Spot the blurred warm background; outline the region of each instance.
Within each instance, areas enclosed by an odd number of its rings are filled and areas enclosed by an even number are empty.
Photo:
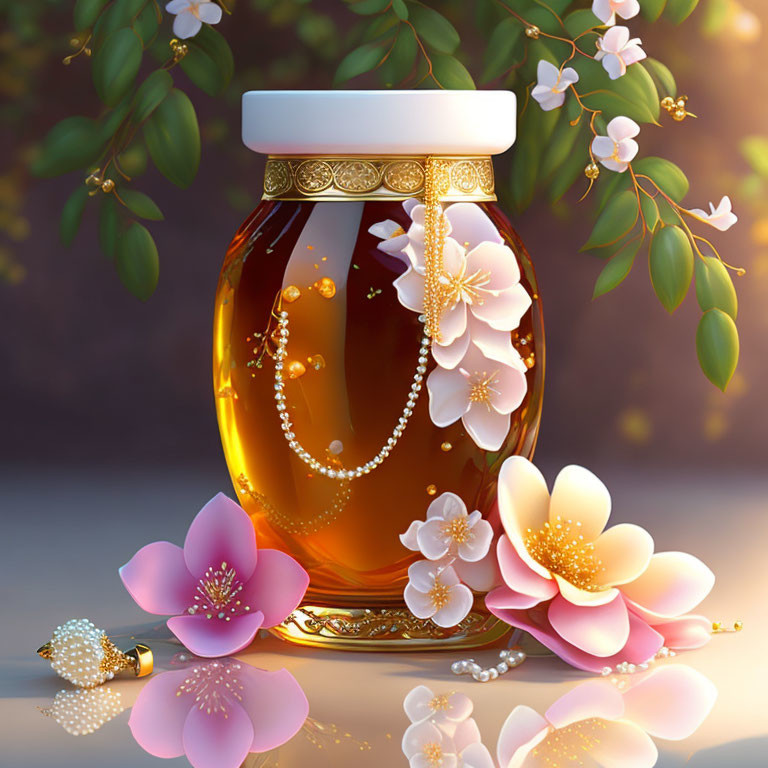
[[[201,171],[191,189],[182,192],[148,169],[141,186],[162,206],[167,220],[151,227],[162,256],[159,289],[146,305],[129,295],[97,248],[95,220],[85,221],[72,249],[64,249],[58,241],[58,216],[77,179],[34,180],[25,168],[35,146],[56,121],[69,114],[96,114],[98,107],[86,60],[62,66],[71,35],[71,3],[63,0],[0,0],[0,343],[1,456],[5,465],[203,465],[223,469],[211,389],[210,359],[213,295],[227,241],[261,195],[261,160],[243,148],[239,138],[239,93],[252,88],[328,88],[339,59],[354,43],[356,18],[335,0],[238,0],[218,28],[234,49],[237,73],[225,99],[214,99],[189,86],[201,120],[204,142]],[[548,335],[548,370],[539,457],[548,462],[575,461],[591,466],[613,463],[762,470],[768,445],[768,411],[762,398],[768,381],[768,302],[768,222],[768,69],[761,64],[768,34],[768,5],[762,0],[701,0],[700,9],[681,27],[631,20],[649,54],[669,64],[698,119],[678,124],[662,118],[663,128],[644,127],[640,154],[660,154],[679,164],[692,180],[688,206],[706,208],[709,201],[731,194],[740,225],[716,239],[725,260],[748,270],[736,283],[740,299],[741,364],[726,394],[715,389],[699,371],[693,339],[699,315],[693,294],[671,319],[656,301],[642,263],[618,290],[592,303],[592,284],[603,263],[577,251],[590,230],[589,202],[576,205],[577,193],[554,211],[542,202],[514,220],[538,267]],[[464,2],[434,2],[461,29],[468,52],[480,53],[483,42],[461,26]],[[352,87],[371,85],[363,76]]]

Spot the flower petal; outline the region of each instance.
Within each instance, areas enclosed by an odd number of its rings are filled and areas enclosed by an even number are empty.
[[[530,707],[523,705],[518,705],[510,713],[501,728],[497,744],[497,760],[500,768],[507,768],[515,757],[515,765],[521,765],[518,753],[522,748],[528,746],[531,750],[535,745],[534,740],[542,738],[549,733],[549,723],[538,713]]]
[[[198,15],[201,21],[210,24],[215,24],[220,22],[222,17],[222,8],[217,3],[211,2],[202,2],[198,7]]]
[[[523,316],[531,307],[532,301],[530,296],[522,285],[518,284],[500,292],[497,296],[489,296],[481,303],[471,304],[470,311],[475,317],[489,324],[493,329],[504,331],[511,331],[518,327]]]
[[[465,542],[459,543],[458,548],[458,555],[460,559],[466,562],[476,562],[483,559],[488,553],[494,536],[494,532],[490,523],[486,520],[480,520],[471,527],[471,537]]]
[[[445,215],[451,226],[451,237],[469,251],[482,242],[502,243],[503,239],[498,230],[481,206],[475,203],[463,203],[459,202],[448,205],[445,210]]]
[[[418,723],[414,723],[407,728],[403,736],[401,747],[404,754],[409,760],[422,753],[424,746],[428,744],[434,744],[443,745],[445,740],[444,735],[440,729],[431,722],[422,722]]]
[[[486,557],[476,562],[469,562],[461,560],[456,561],[453,566],[460,580],[476,592],[486,593],[501,583],[502,579],[494,553],[490,550]]]
[[[434,714],[434,710],[430,705],[434,698],[434,693],[427,687],[422,684],[413,688],[406,696],[403,703],[404,710],[411,723],[420,723],[429,720]]]
[[[417,539],[420,551],[427,559],[432,561],[439,560],[447,554],[450,547],[450,541],[444,533],[445,521],[438,518],[433,518],[422,525],[417,534]]]
[[[181,11],[175,18],[173,24],[173,32],[175,36],[181,39],[187,39],[197,35],[202,27],[202,22],[192,13],[188,11]]]
[[[550,724],[558,730],[580,721],[592,718],[598,718],[604,720],[616,720],[622,718],[624,714],[624,703],[622,694],[611,682],[591,680],[580,684],[570,690],[553,703],[545,713],[545,717]]]
[[[636,122],[627,117],[620,116],[611,120],[606,127],[607,134],[614,142],[618,143],[624,140],[632,139],[640,133],[640,127]]]
[[[498,368],[496,389],[497,393],[492,396],[491,405],[496,412],[505,414],[514,412],[524,400],[528,388],[526,374],[519,369],[503,365]]]
[[[181,12],[186,10],[191,5],[191,0],[172,0],[166,4],[165,9],[168,13],[173,14],[177,14]]]
[[[616,588],[611,587],[601,589],[594,591],[583,589],[574,585],[558,574],[552,574],[557,584],[561,595],[573,605],[586,607],[604,605],[612,601],[618,596],[619,592]]]
[[[433,358],[439,367],[449,370],[452,370],[459,364],[466,354],[471,340],[469,326],[464,333],[449,344],[446,345],[433,342],[431,349]]]
[[[309,583],[309,575],[305,570],[294,558],[278,550],[264,549],[259,552],[259,556],[256,568],[250,580],[245,584],[240,601],[263,614],[263,628],[269,628],[280,623],[301,603]]]
[[[467,274],[473,274],[477,271],[489,272],[489,282],[484,286],[487,290],[498,291],[505,290],[518,284],[520,280],[520,269],[514,253],[507,245],[494,242],[482,242],[466,254]]]
[[[664,637],[664,645],[674,650],[691,650],[699,648],[707,644],[712,637],[712,622],[704,616],[694,615],[688,615],[677,618],[663,620],[657,623],[651,623],[652,627]]]
[[[616,655],[625,645],[629,636],[629,615],[624,601],[618,596],[612,601],[604,605],[587,607],[574,605],[558,594],[553,600],[548,609],[548,618],[553,629],[566,641],[593,656],[606,657]]]
[[[468,434],[480,449],[491,451],[496,451],[500,449],[509,433],[511,421],[510,413],[501,414],[482,403],[471,403],[469,409],[462,417],[462,422]]]
[[[552,598],[558,593],[558,587],[556,581],[551,578],[542,576],[537,572],[531,569],[521,558],[518,551],[507,537],[503,536],[498,541],[496,552],[502,576],[507,587],[512,591],[536,598],[536,602],[543,602]]]
[[[441,565],[427,560],[421,560],[410,564],[408,571],[409,582],[418,590],[425,593],[429,592],[434,587],[435,577]]]
[[[128,724],[134,738],[144,750],[155,757],[164,758],[175,758],[183,755],[182,731],[191,706],[193,702],[189,697],[177,696],[177,692],[187,676],[187,672],[183,670],[160,673],[150,679],[141,689],[131,710]]]
[[[437,610],[432,599],[428,594],[417,589],[412,582],[409,581],[404,590],[404,598],[406,605],[411,613],[419,619],[424,619],[431,618]]]
[[[229,621],[216,618],[208,619],[203,615],[183,615],[170,618],[167,623],[168,627],[187,649],[196,655],[209,658],[234,654],[246,648],[254,639],[263,622],[263,614],[258,610],[251,613],[236,616]]]
[[[417,535],[419,528],[425,523],[417,520],[412,522],[407,530],[404,534],[400,534],[399,538],[404,547],[412,551],[419,551],[419,547],[417,539]]]
[[[195,578],[201,578],[209,567],[217,569],[225,562],[236,571],[238,580],[246,582],[254,572],[257,560],[257,548],[254,527],[248,515],[240,506],[222,493],[219,493],[202,508],[191,524],[184,543],[184,556],[188,569]]]
[[[550,572],[530,557],[524,544],[524,538],[528,529],[535,531],[541,529],[547,520],[550,498],[546,482],[540,471],[525,457],[514,456],[505,460],[500,471],[498,485],[498,501],[500,518],[506,533],[519,556],[534,572],[548,579]]]
[[[487,747],[481,743],[477,742],[469,745],[461,753],[461,764],[466,768],[495,768],[493,760]]]
[[[433,622],[438,626],[446,628],[455,626],[461,622],[468,614],[472,608],[473,600],[473,596],[471,590],[466,586],[462,584],[457,584],[450,589],[450,598],[447,604],[442,607],[431,617]]]
[[[638,153],[639,149],[638,143],[633,139],[623,139],[618,145],[616,154],[620,162],[624,163],[628,163],[632,161]]]
[[[500,331],[492,328],[486,323],[478,319],[471,313],[468,319],[468,333],[467,342],[471,339],[471,343],[478,348],[484,357],[518,369],[524,373],[528,370],[519,354],[512,345],[510,332]],[[436,345],[432,345],[433,354],[434,356]],[[435,357],[438,364],[445,366]]]
[[[468,717],[459,723],[456,727],[452,737],[454,744],[455,752],[462,752],[468,748],[471,744],[477,744],[481,742],[481,735],[477,724],[474,718]]]
[[[608,53],[601,59],[602,64],[610,79],[615,80],[621,77],[626,73],[627,69],[626,63],[622,57],[616,54]]]
[[[501,586],[494,589],[487,594],[485,598],[486,607],[493,613],[511,609],[526,609],[534,607],[542,602],[538,597],[518,592],[510,589],[506,586]]]
[[[549,509],[549,523],[554,524],[558,516],[563,520],[571,520],[576,524],[580,523],[581,534],[586,542],[595,541],[605,527],[610,515],[611,507],[611,499],[608,490],[599,478],[587,469],[576,465],[569,465],[562,469],[556,479],[553,487]]]
[[[619,524],[604,531],[594,543],[594,556],[602,562],[602,571],[599,576],[599,584],[613,586],[627,583],[637,578],[647,567],[653,554],[654,544],[653,539],[649,533],[639,526],[631,524]]]
[[[657,765],[659,756],[657,747],[649,736],[635,724],[630,722],[610,722],[602,723],[599,737],[591,742],[588,751],[589,757],[601,768],[652,768]],[[584,729],[587,733],[580,733],[576,724],[563,741],[563,746],[566,750],[575,748],[582,743],[585,737],[589,738],[590,728],[589,724],[585,724]]]
[[[550,88],[550,89],[556,85],[560,76],[559,68],[550,62],[542,58],[537,65],[537,80],[540,85],[544,85]]]
[[[599,158],[608,158],[612,156],[616,148],[614,141],[608,137],[604,136],[598,136],[593,139],[591,147],[594,155]]]
[[[405,272],[393,281],[393,286],[396,288],[399,302],[406,308],[412,311],[420,313],[424,311],[424,276],[420,274],[412,266]]]
[[[249,750],[253,752],[264,752],[280,746],[288,741],[300,730],[308,715],[309,706],[305,693],[296,679],[288,670],[267,671],[243,664],[238,677],[243,685],[241,704],[253,725],[253,739]]]
[[[709,593],[714,585],[715,577],[711,570],[700,560],[689,554],[680,552],[664,552],[653,555],[645,572],[633,581],[622,586],[622,592],[631,600],[646,609],[662,616],[673,617],[688,613],[700,603]]]
[[[450,371],[437,367],[429,375],[427,379],[427,387],[429,394],[429,411],[432,422],[439,427],[446,427],[458,420],[468,411],[470,406],[469,395],[469,386],[465,377],[458,370]]]
[[[446,345],[451,344],[463,335],[467,328],[467,305],[464,301],[459,301],[452,307],[444,311],[440,317],[440,343]]]
[[[149,544],[140,549],[129,561],[119,569],[119,575],[124,585],[137,604],[144,610],[150,613],[162,615],[171,615],[183,613],[193,604],[196,583],[187,567],[182,548],[169,542],[161,541]]]
[[[240,766],[248,754],[253,738],[253,725],[242,707],[235,699],[231,698],[227,702],[226,711],[211,712],[201,707],[192,707],[185,723],[182,737],[186,756],[194,768],[221,768],[221,766]]]
[[[654,737],[674,741],[686,739],[696,731],[712,710],[718,695],[716,686],[701,673],[684,665],[658,667],[624,693],[625,717]]]

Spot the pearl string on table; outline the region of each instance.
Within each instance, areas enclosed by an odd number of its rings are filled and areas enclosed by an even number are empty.
[[[386,459],[402,435],[413,412],[414,407],[422,389],[423,380],[429,358],[430,340],[427,334],[422,337],[419,352],[418,363],[406,404],[395,428],[386,443],[372,460],[353,469],[346,469],[329,466],[321,462],[306,451],[296,438],[287,408],[284,390],[285,383],[283,375],[284,363],[287,353],[289,317],[287,311],[280,311],[277,321],[278,339],[277,346],[274,356],[276,360],[274,382],[276,406],[282,423],[281,427],[288,445],[298,457],[313,470],[329,478],[348,479],[358,478],[369,473]]]
[[[456,675],[471,675],[476,682],[488,682],[497,678],[522,664],[527,658],[526,653],[519,649],[509,648],[499,651],[500,662],[485,669],[472,658],[454,662],[451,666],[451,671]]]

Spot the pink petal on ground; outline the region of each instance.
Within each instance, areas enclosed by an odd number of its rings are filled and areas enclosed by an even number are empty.
[[[479,270],[485,272],[489,272],[489,282],[483,287],[487,290],[503,291],[519,283],[520,279],[520,270],[514,253],[507,245],[491,242],[483,242],[472,249],[467,255],[467,273],[472,274]]]
[[[654,542],[650,534],[639,526],[632,524],[619,524],[604,531],[594,543],[594,556],[602,562],[602,570],[598,577],[598,584],[612,586],[627,583],[637,578],[647,567],[653,554]]]
[[[305,693],[294,676],[288,670],[266,671],[243,664],[240,681],[243,685],[241,704],[253,724],[253,740],[249,750],[253,752],[264,752],[280,746],[288,741],[300,730],[308,715],[309,706]]]
[[[586,468],[575,465],[568,465],[560,471],[554,483],[549,510],[549,522],[554,524],[558,516],[565,520],[569,519],[581,524],[580,532],[586,542],[593,542],[605,528],[611,512],[611,499],[607,488],[599,478]]]
[[[119,569],[119,575],[124,585],[137,604],[144,610],[150,613],[162,615],[172,615],[182,613],[193,604],[196,582],[187,568],[182,548],[169,542],[161,541],[149,544],[140,549],[129,561]]]
[[[234,697],[229,697],[226,703],[226,712],[222,711],[207,712],[207,708],[193,707],[190,711],[183,729],[183,740],[185,755],[194,768],[236,768],[242,764],[248,754],[253,738],[253,724],[244,710]]]
[[[149,680],[140,691],[131,711],[128,723],[135,741],[148,753],[158,758],[173,758],[183,755],[182,731],[190,709],[195,704],[192,696],[177,696],[179,688],[187,677],[187,672],[183,670],[160,673]]]
[[[459,244],[469,250],[475,248],[479,243],[488,241],[496,243],[502,243],[503,239],[494,224],[480,206],[474,203],[453,203],[445,209],[445,215],[451,225],[451,235]]]
[[[253,573],[256,566],[257,552],[255,532],[251,520],[241,507],[222,493],[219,493],[202,508],[190,525],[184,544],[184,556],[188,569],[195,578],[200,578],[210,566],[218,570],[225,563],[236,570],[237,578],[243,582],[247,581]]]
[[[553,629],[567,642],[593,656],[606,657],[616,655],[625,645],[629,636],[629,615],[624,602],[619,595],[612,601],[604,605],[587,607],[574,605],[558,594],[553,600],[548,609],[548,618]]]
[[[434,424],[439,427],[446,427],[458,420],[466,413],[470,406],[469,395],[469,386],[466,379],[458,370],[450,371],[437,367],[429,375],[427,379],[427,387],[429,394],[429,406],[430,416]]]
[[[687,738],[697,730],[712,710],[718,695],[716,686],[701,673],[684,665],[658,667],[624,693],[625,717],[654,737],[675,741]]]
[[[560,729],[579,721],[591,718],[598,718],[606,720],[616,720],[622,718],[624,711],[624,702],[621,692],[610,682],[603,680],[591,680],[580,684],[570,690],[554,702],[545,713],[546,718],[555,728]]]
[[[494,410],[489,408],[483,403],[471,403],[469,409],[462,417],[462,423],[472,439],[481,449],[489,451],[496,451],[500,449],[509,433],[511,422],[510,413],[501,414]]]
[[[309,575],[297,561],[288,555],[277,550],[265,549],[260,551],[257,565],[252,577],[245,585],[240,600],[245,605],[249,605],[252,611],[260,611],[263,615],[262,627],[269,628],[282,622],[301,602],[306,592],[309,582]]]
[[[683,552],[662,552],[653,555],[647,569],[635,580],[622,586],[622,592],[632,601],[652,612],[667,617],[675,617],[688,613],[700,603],[709,593],[714,585],[715,577],[711,570],[698,558]]]
[[[536,739],[541,740],[549,731],[549,724],[544,717],[530,707],[523,705],[518,705],[511,712],[501,728],[497,744],[497,758],[500,768],[507,768],[520,749],[526,746],[533,748],[532,741]],[[515,763],[520,764],[519,759]]]
[[[537,602],[545,601],[554,597],[558,592],[557,583],[551,578],[546,578],[531,569],[520,557],[517,551],[508,538],[503,535],[498,541],[496,553],[502,576],[507,587],[516,592],[537,598]]]
[[[219,657],[236,653],[248,646],[253,640],[262,625],[264,615],[257,610],[250,613],[234,617],[229,621],[215,617],[209,620],[203,615],[183,615],[170,618],[167,623],[168,627],[187,649],[196,655],[208,658]]]

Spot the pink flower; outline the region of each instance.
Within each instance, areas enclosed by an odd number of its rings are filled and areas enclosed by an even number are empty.
[[[466,562],[476,562],[483,559],[488,553],[493,536],[493,529],[489,522],[483,519],[478,509],[469,514],[466,506],[460,497],[447,491],[432,501],[427,511],[427,521],[414,521],[405,534],[401,535],[401,541],[405,547],[414,551],[418,551],[430,560],[438,560],[450,556]]]
[[[173,34],[177,37],[183,39],[191,38],[199,33],[203,23],[216,24],[222,20],[222,8],[210,0],[172,0],[166,4],[166,12],[176,15],[173,25]]]
[[[254,529],[249,517],[240,506],[222,494],[217,494],[197,515],[188,530],[183,549],[166,541],[154,542],[140,549],[119,572],[124,585],[139,606],[149,613],[174,616],[167,621],[169,628],[186,647],[198,656],[215,657],[238,652],[251,643],[259,629],[272,627],[282,622],[301,602],[309,581],[308,574],[292,557],[276,550],[261,550],[258,554]]]
[[[689,212],[702,221],[721,231],[726,231],[738,222],[738,218],[732,211],[732,204],[729,196],[724,196],[716,208],[710,201],[710,212],[708,213],[701,209],[693,209]]]
[[[639,15],[640,9],[639,0],[593,0],[592,11],[595,16],[606,25],[614,25],[617,14],[625,20]]]
[[[430,720],[445,730],[455,729],[458,724],[467,720],[473,712],[473,703],[464,693],[452,692],[444,695],[436,696],[431,689],[423,685],[419,685],[411,690],[407,695],[403,703],[404,710],[411,723],[419,723]]]
[[[194,768],[235,768],[241,765],[250,752],[265,752],[284,744],[296,734],[305,722],[308,712],[308,701],[296,679],[286,669],[270,672],[255,668],[237,659],[228,658],[212,662],[201,663],[183,670],[164,672],[151,679],[140,692],[131,712],[129,724],[133,736],[140,746],[151,755],[162,758],[173,758],[185,755]]]
[[[562,70],[550,62],[543,59],[538,62],[537,75],[537,85],[533,88],[531,95],[539,104],[543,111],[549,111],[561,107],[565,100],[565,92],[579,80],[579,75],[573,68],[567,67]]]
[[[715,685],[700,673],[688,667],[678,665],[658,668],[638,679],[622,692],[609,681],[589,681],[576,686],[550,706],[543,717],[530,707],[519,705],[511,713],[502,727],[496,748],[499,768],[531,768],[544,765],[563,765],[561,755],[579,755],[579,764],[607,766],[631,766],[635,768],[651,768],[658,762],[658,751],[651,737],[677,741],[687,738],[697,730],[712,710],[717,696]]]
[[[646,54],[641,47],[641,40],[637,38],[630,39],[630,33],[628,28],[624,26],[615,26],[608,30],[603,37],[596,41],[598,51],[594,59],[600,61],[612,80],[622,77],[627,72],[627,67],[646,58]]]
[[[704,630],[705,619],[686,615],[708,594],[714,583],[714,574],[698,559],[682,552],[653,553],[653,540],[645,530],[633,524],[620,524],[604,530],[610,514],[611,502],[607,489],[597,477],[582,467],[568,466],[559,473],[550,496],[543,475],[526,459],[514,456],[503,463],[498,485],[498,504],[504,530],[496,549],[504,585],[487,594],[486,605],[499,619],[528,632],[571,665],[594,672],[625,661],[636,664],[650,660],[665,643],[671,647],[695,647],[707,641],[710,633]]]
[[[409,580],[404,592],[404,598],[408,608],[415,617],[422,619],[431,619],[438,627],[453,627],[460,623],[468,614],[472,607],[473,597],[471,590],[461,582],[455,570],[449,566],[443,567],[438,563],[423,560],[412,564],[408,569]]]
[[[524,372],[518,367],[497,360],[487,359],[476,346],[470,345],[466,353],[454,370],[437,367],[429,375],[427,381],[430,415],[434,424],[439,427],[446,427],[460,419],[469,435],[480,448],[490,451],[500,450],[509,432],[512,412],[520,406],[527,392],[527,380]]]
[[[633,139],[640,133],[640,127],[631,119],[623,116],[614,118],[607,126],[607,136],[595,136],[591,146],[592,152],[603,166],[612,171],[622,173],[626,171],[630,163],[639,152],[639,144]]]

